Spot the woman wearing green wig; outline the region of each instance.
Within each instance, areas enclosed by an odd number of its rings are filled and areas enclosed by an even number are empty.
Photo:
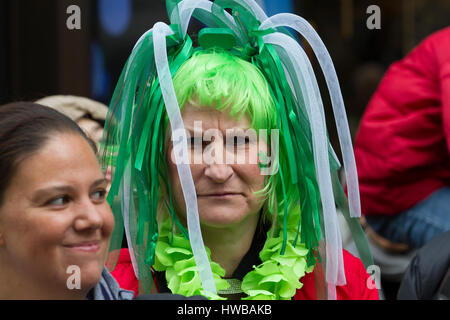
[[[113,167],[113,178],[108,198],[117,219],[107,264],[122,287],[132,289],[137,293],[170,292],[187,296],[201,295],[214,299],[378,299],[378,291],[367,286],[370,280],[361,261],[342,249],[336,206],[342,211],[351,230],[361,258],[366,266],[373,263],[357,219],[360,214],[358,189],[350,136],[336,74],[326,49],[311,27],[300,17],[284,13],[268,18],[253,0],[186,0],[167,2],[171,26],[159,22],[138,40],[123,70],[112,99],[101,150],[103,168]],[[348,200],[337,177],[340,164],[328,141],[320,92],[309,60],[301,47],[285,26],[300,32],[314,49],[325,74],[335,114],[348,186]],[[206,25],[193,41],[187,31],[191,16]],[[120,250],[124,232],[128,248]]]

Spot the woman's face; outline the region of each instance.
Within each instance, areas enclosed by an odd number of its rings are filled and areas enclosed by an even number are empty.
[[[189,134],[188,141],[188,150],[192,175],[196,190],[200,220],[203,226],[229,226],[240,222],[251,215],[258,214],[263,204],[263,197],[254,193],[264,188],[264,175],[260,174],[258,163],[258,155],[260,151],[267,152],[267,142],[262,140],[258,141],[247,137],[241,140],[227,137],[227,132],[229,136],[244,137],[244,133],[250,128],[250,119],[245,115],[239,119],[231,117],[227,111],[220,112],[214,108],[205,107],[201,108],[186,103],[182,111],[182,116],[185,128]],[[177,171],[173,147],[170,140],[167,155],[169,174],[175,208],[178,214],[182,219],[186,214],[185,203]]]
[[[69,134],[58,134],[50,138],[38,152],[30,156],[20,163],[18,169],[5,193],[5,199],[0,209],[0,243],[1,257],[19,278],[34,281],[37,287],[41,286],[49,291],[60,292],[59,298],[75,292],[68,290],[68,278],[78,273],[80,277],[81,290],[85,293],[99,281],[104,264],[114,223],[113,215],[105,198],[106,181],[98,165],[97,160],[90,146],[80,135]],[[76,280],[72,279],[76,285]]]

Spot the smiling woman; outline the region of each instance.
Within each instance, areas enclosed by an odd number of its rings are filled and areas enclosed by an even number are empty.
[[[107,182],[98,165],[95,153],[95,145],[72,120],[56,111],[37,104],[23,102],[0,106],[0,299],[132,299],[132,293],[121,290],[104,267],[105,260],[114,221],[110,208],[106,200],[106,192]],[[69,278],[74,267],[78,271],[77,287],[70,286]]]

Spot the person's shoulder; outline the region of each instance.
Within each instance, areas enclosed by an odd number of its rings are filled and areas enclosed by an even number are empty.
[[[129,250],[125,248],[120,250],[119,256],[115,265],[114,270],[110,271],[112,275],[116,280],[119,284],[120,287],[124,289],[133,291],[137,296],[138,292],[138,286],[139,288],[138,280],[135,274]]]
[[[379,300],[378,290],[376,288],[360,259],[356,257],[346,250],[343,250],[343,258],[346,280],[346,284],[343,286],[336,286],[337,300]],[[293,300],[313,300],[316,298],[315,285],[315,274],[317,266],[316,266],[313,272],[307,274],[299,280],[303,283],[302,289],[297,290]]]
[[[450,27],[446,27],[446,28],[438,30],[424,38],[418,45],[414,47],[408,55],[404,59],[405,65],[413,70],[422,72],[410,75],[416,77],[424,76],[432,81],[434,77],[438,76],[442,71],[442,66],[450,62]]]
[[[134,298],[135,292],[121,288],[117,280],[114,278],[106,267],[104,267],[99,281],[94,288],[91,289],[86,298],[89,300],[130,300]]]
[[[437,45],[443,41],[447,42],[447,44],[449,39],[450,39],[450,26],[436,31],[425,38],[422,42],[422,44],[425,43],[433,43]]]
[[[347,250],[343,249],[343,256],[346,273],[347,271],[352,272],[361,271],[361,267],[364,271],[364,267],[362,261]]]
[[[131,258],[130,253],[128,248],[121,248],[120,251],[119,256],[118,263],[125,264],[131,264]]]
[[[346,280],[346,286],[337,286],[337,294],[339,300],[379,300],[378,291],[372,281],[361,260],[346,250],[344,248],[343,252],[343,256]]]

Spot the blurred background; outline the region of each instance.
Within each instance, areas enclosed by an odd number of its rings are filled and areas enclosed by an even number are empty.
[[[84,96],[108,104],[121,71],[137,39],[157,21],[168,22],[164,0],[0,0],[0,104],[17,100],[34,100],[48,95],[67,94]],[[326,45],[333,59],[340,82],[352,133],[354,135],[365,107],[383,74],[391,63],[401,58],[430,33],[449,25],[450,21],[450,0],[258,0],[270,16],[279,12],[291,12],[301,15],[314,26]],[[66,24],[71,15],[66,9],[74,4],[80,8],[81,20],[80,29],[69,30]],[[328,96],[324,93],[324,100],[332,145],[339,150]],[[368,29],[367,20],[372,16],[366,10],[371,4],[380,8],[380,29]],[[324,82],[321,73],[317,72],[319,84],[324,90]]]

